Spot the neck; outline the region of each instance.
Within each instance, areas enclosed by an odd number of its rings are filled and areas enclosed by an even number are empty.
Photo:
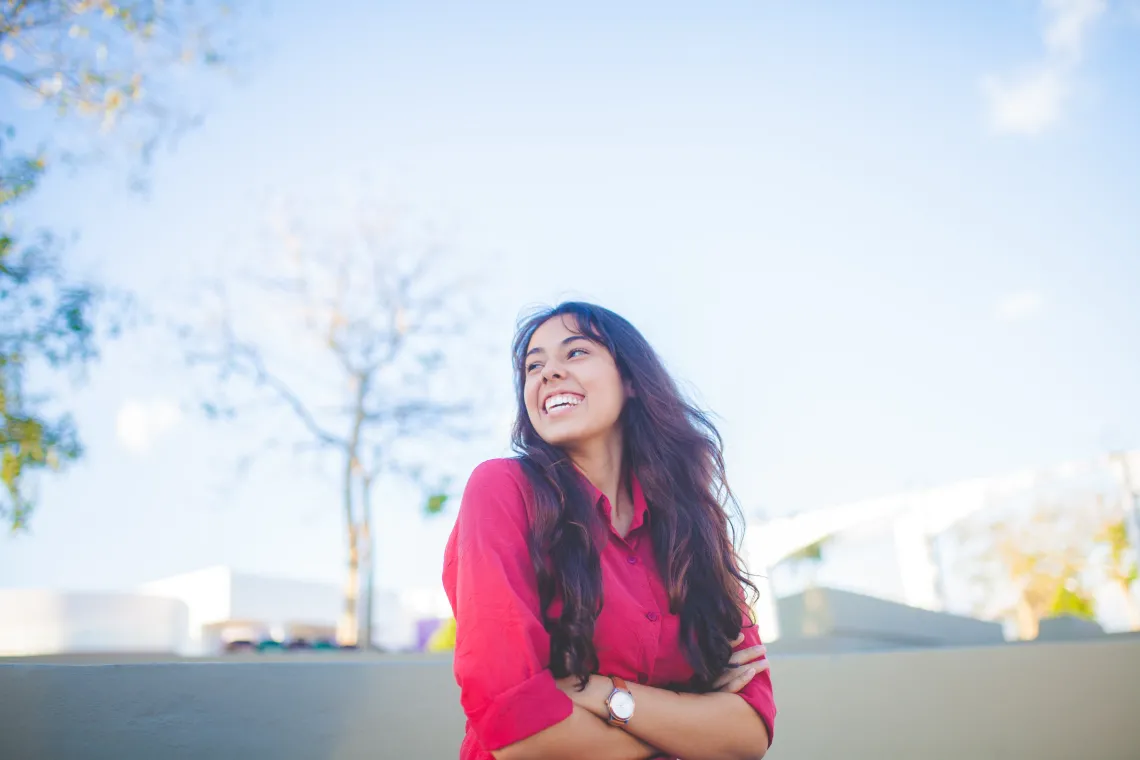
[[[617,432],[604,441],[600,441],[593,445],[580,448],[569,453],[570,459],[575,466],[609,501],[615,516],[628,507],[627,500],[621,497],[623,486],[622,480],[624,472],[623,451],[623,440],[621,434]]]

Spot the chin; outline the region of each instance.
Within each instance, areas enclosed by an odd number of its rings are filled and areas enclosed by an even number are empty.
[[[571,434],[547,434],[539,433],[542,440],[548,444],[560,448],[573,448],[579,437]]]
[[[589,437],[581,431],[575,430],[538,430],[539,435],[547,444],[561,448],[573,448],[582,441]]]

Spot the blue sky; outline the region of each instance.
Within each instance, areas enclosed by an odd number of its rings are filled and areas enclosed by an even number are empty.
[[[482,274],[486,316],[471,344],[486,355],[462,381],[495,390],[494,419],[510,416],[508,342],[520,308],[569,296],[606,303],[640,326],[682,381],[722,420],[731,481],[747,512],[781,513],[1140,445],[1140,305],[1134,296],[1140,277],[1140,5],[1128,2],[991,0],[967,3],[786,3],[582,3],[560,8],[508,4],[342,3],[315,16],[307,5],[283,3],[249,23],[254,54],[242,83],[208,87],[208,120],[157,164],[148,200],[124,191],[121,166],[52,175],[27,209],[31,220],[75,230],[74,265],[161,304],[186,274],[205,273],[253,239],[268,197],[348,197],[364,186],[446,227],[456,260]],[[335,484],[288,459],[269,460],[242,483],[233,482],[234,434],[178,409],[193,399],[192,385],[163,336],[144,331],[111,345],[85,386],[67,391],[90,452],[84,463],[44,485],[31,535],[0,540],[0,586],[114,589],[219,562],[254,571],[339,581],[343,554]],[[387,490],[378,543],[382,586],[433,586],[451,516],[424,522],[407,491]],[[459,480],[479,460],[505,451],[501,432],[454,455]]]

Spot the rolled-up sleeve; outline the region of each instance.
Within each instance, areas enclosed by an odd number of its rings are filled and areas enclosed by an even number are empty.
[[[766,725],[770,746],[774,736],[774,724],[777,711],[775,706],[771,676],[767,669],[752,678],[738,693],[758,714]],[[744,640],[736,649],[736,651],[761,644],[758,627],[745,612],[743,633]]]
[[[529,553],[529,532],[524,491],[528,487],[520,466],[512,460],[492,460],[477,467],[466,485],[456,523],[446,548],[443,580],[456,620],[455,676],[460,689],[462,707],[480,744],[489,751],[520,741],[569,717],[574,705],[558,687],[549,668],[550,641],[541,618],[536,576]]]

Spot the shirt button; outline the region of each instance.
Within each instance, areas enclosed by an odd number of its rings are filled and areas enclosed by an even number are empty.
[[[657,621],[659,616],[657,612],[650,611],[646,616],[649,621],[653,622]]]
[[[633,556],[629,556],[628,558],[627,556],[627,562],[631,565],[633,565],[637,563],[637,557]]]

